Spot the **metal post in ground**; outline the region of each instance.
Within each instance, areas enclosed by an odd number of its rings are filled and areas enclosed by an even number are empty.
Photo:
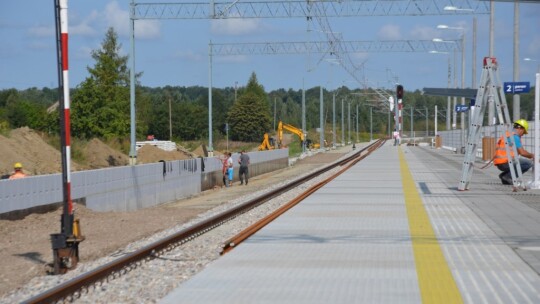
[[[74,220],[74,208],[71,196],[71,181],[70,166],[71,162],[70,129],[70,97],[68,71],[68,11],[67,0],[55,0],[56,37],[59,89],[61,153],[62,162],[63,212],[61,218],[61,232],[56,234],[50,234],[53,252],[53,262],[54,274],[63,274],[76,267],[79,260],[78,244],[85,239],[81,235],[78,220]]]

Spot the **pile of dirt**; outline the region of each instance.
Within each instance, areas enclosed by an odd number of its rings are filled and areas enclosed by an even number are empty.
[[[61,152],[50,145],[36,132],[26,127],[11,130],[7,137],[0,135],[0,171],[2,175],[8,174],[12,172],[14,163],[19,162],[23,164],[23,171],[31,175],[51,174],[61,172]],[[80,165],[72,162],[72,166],[73,170],[79,170],[83,168]]]
[[[193,154],[197,155],[195,156],[198,157],[207,157],[208,155],[207,147],[202,145],[199,146],[193,150]],[[223,153],[219,151],[215,150],[213,152],[214,156],[219,156],[223,155]]]
[[[167,161],[176,160],[189,159],[194,157],[192,153],[182,150],[178,149],[175,151],[165,151],[155,146],[149,145],[143,145],[137,152],[137,163],[141,164],[157,162],[161,160]]]
[[[12,130],[5,136],[0,135],[0,174],[3,178],[13,172],[13,164],[19,162],[23,164],[23,171],[30,175],[38,175],[62,173],[61,154],[59,149],[50,145],[41,134],[27,127]],[[71,170],[75,171],[104,168],[114,166],[124,166],[129,164],[129,156],[119,151],[112,148],[98,139],[93,139],[78,150],[82,151],[84,160],[80,163],[71,161]],[[151,163],[166,159],[166,161],[188,159],[198,156],[179,146],[176,151],[165,151],[153,146],[147,145],[138,150],[137,163]]]
[[[129,164],[129,157],[126,155],[110,147],[104,143],[100,140],[95,138],[90,141],[82,150],[88,167],[90,169],[95,169],[107,167],[112,166],[124,166]]]

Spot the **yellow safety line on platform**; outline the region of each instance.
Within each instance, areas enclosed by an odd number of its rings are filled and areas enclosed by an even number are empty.
[[[422,301],[424,303],[463,303],[460,292],[455,282],[444,256],[419,193],[416,188],[415,182],[411,174],[401,147],[399,147],[399,156],[401,173],[405,202],[408,218],[410,232],[414,254]]]

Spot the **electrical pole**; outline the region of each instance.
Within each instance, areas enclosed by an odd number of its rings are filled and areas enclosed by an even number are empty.
[[[372,114],[372,106],[370,106],[370,142],[374,141],[373,140],[373,129]]]
[[[334,91],[333,98],[333,116],[332,121],[333,121],[332,125],[333,127],[332,131],[333,137],[333,144],[332,148],[335,149],[336,147],[336,136],[335,117],[335,99],[336,95]]]
[[[490,0],[490,11],[489,42],[489,57],[492,58],[494,57],[494,1]],[[495,107],[492,96],[496,93],[494,92],[490,92],[488,98],[488,126],[495,125]],[[496,135],[492,133],[489,137],[493,137]]]
[[[274,97],[274,117],[273,130],[276,130],[276,97]]]
[[[212,43],[210,40],[209,45],[209,84],[208,93],[209,97],[208,104],[208,129],[209,135],[208,150],[208,157],[213,157],[213,152],[212,123],[212,48]]]
[[[513,81],[515,82],[519,81],[519,21],[519,1],[514,2],[514,30],[513,53]],[[513,94],[513,121],[516,121],[521,118],[520,109],[520,94]]]
[[[345,115],[344,110],[344,99],[342,98],[341,108],[342,112],[341,114],[342,124],[341,130],[342,138],[342,146],[345,146],[345,136],[344,138],[345,133],[344,116]]]
[[[356,141],[358,144],[359,140],[359,127],[358,123],[359,119],[359,104],[357,104],[356,107]]]
[[[236,103],[237,99],[237,86],[238,82],[236,80],[235,82],[235,93],[234,97],[235,96],[234,100]]]
[[[302,131],[304,135],[304,139],[307,139],[306,125],[305,112],[305,95],[304,82],[304,78],[302,81]],[[306,148],[306,140],[304,140],[304,142],[302,144],[302,151],[305,152]]]
[[[324,149],[324,125],[323,118],[324,114],[323,109],[323,88],[324,87],[320,86],[320,149]]]
[[[171,109],[172,111],[171,103],[171,99],[169,96],[169,129],[170,133],[169,140],[172,141],[172,113]]]
[[[347,118],[348,124],[348,139],[347,144],[350,144],[351,138],[351,122],[350,115],[351,117],[350,108],[350,101],[348,101],[348,120]]]
[[[462,35],[462,48],[461,69],[461,88],[464,89],[465,87],[465,34],[465,30],[463,30]],[[461,112],[461,118],[460,116],[461,124],[461,138],[462,136],[461,144],[461,148],[464,154],[466,144],[465,141],[466,134],[465,133],[465,112]],[[461,104],[465,106],[465,98],[461,96]]]

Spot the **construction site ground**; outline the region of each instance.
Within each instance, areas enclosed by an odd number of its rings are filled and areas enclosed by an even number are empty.
[[[112,253],[135,241],[175,225],[185,223],[199,214],[239,196],[263,189],[277,182],[294,178],[315,168],[336,160],[352,149],[348,146],[323,153],[318,153],[297,161],[293,165],[281,170],[251,178],[248,185],[241,186],[238,182],[228,188],[218,188],[206,191],[195,197],[132,212],[95,212],[79,205],[76,206],[76,215],[80,219],[82,234],[87,238],[79,247],[81,262],[94,260]],[[19,220],[0,220],[0,297],[23,285],[35,276],[47,275],[52,259],[52,249],[49,235],[60,231],[61,209],[43,214],[33,214]],[[37,158],[47,162],[47,156],[38,156],[40,152],[32,151],[25,155],[29,161]],[[29,130],[21,131],[27,139],[39,142],[39,135]],[[0,135],[0,154],[5,155],[2,150],[6,147],[1,141],[14,140],[12,135],[9,139]],[[42,164],[36,164],[33,168],[47,168]],[[57,162],[52,162],[49,166],[55,166]],[[59,153],[52,149],[50,153]]]

